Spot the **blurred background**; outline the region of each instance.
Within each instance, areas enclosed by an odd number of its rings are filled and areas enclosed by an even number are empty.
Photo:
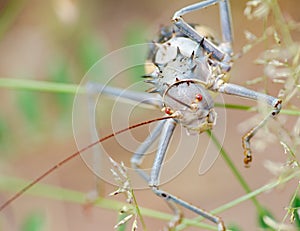
[[[117,1],[79,1],[73,0],[27,1],[1,1],[0,8],[0,78],[13,78],[79,84],[82,78],[95,62],[105,55],[119,48],[133,44],[149,42],[155,37],[161,26],[171,24],[170,19],[175,11],[196,1],[139,1],[135,0]],[[62,159],[77,150],[72,133],[72,106],[74,94],[52,93],[1,88],[0,133],[0,162],[1,175],[8,175],[31,179],[35,178]],[[87,209],[80,205],[24,195],[4,211],[0,216],[0,230],[112,230],[118,219],[118,212],[91,207]],[[163,189],[207,210],[211,210],[244,194],[244,190],[236,180],[220,156],[211,169],[202,177],[198,173],[201,155],[195,157],[185,170],[173,180],[163,185]],[[287,159],[279,142],[267,143],[264,149],[254,151],[254,161],[250,169],[244,168],[241,144],[241,136],[248,130],[239,125],[251,118],[255,113],[233,110],[227,110],[227,128],[224,145],[240,172],[246,179],[252,189],[256,189],[275,177],[263,166],[266,160],[283,163]],[[43,182],[86,193],[95,190],[95,177],[79,157],[46,178]],[[234,33],[234,51],[239,53],[246,42],[244,31],[248,30],[260,36],[264,30],[264,22],[256,20],[248,21],[243,13],[247,1],[231,1]],[[259,196],[258,200],[271,211],[279,221],[283,219],[291,197],[297,186],[295,181]],[[231,74],[231,82],[243,85],[247,81],[262,75],[263,69],[252,63],[264,49],[263,43],[235,62]],[[244,230],[257,230],[257,217],[255,207],[248,201],[219,214],[227,224],[236,224]],[[185,16],[186,21],[207,25],[220,33],[219,17],[217,6]],[[136,191],[137,201],[140,206],[170,213],[169,207],[149,190]],[[299,8],[300,4],[299,0],[279,1],[284,17],[300,22]],[[145,218],[147,230],[161,230],[166,222],[155,219]],[[255,103],[233,97],[225,97],[226,102],[234,104],[256,105]],[[270,84],[267,93],[276,96],[280,87]],[[116,188],[108,184],[103,184],[103,194],[107,195]],[[140,117],[133,118],[137,122],[152,118],[140,112]],[[12,194],[2,191],[0,195],[0,201],[5,201]],[[257,90],[266,89],[264,84],[256,84],[250,87]],[[300,33],[296,31],[292,36],[295,41],[299,40]],[[33,221],[37,222],[36,229],[27,229]],[[111,147],[110,153],[114,153],[114,144],[105,148]],[[109,122],[103,129],[111,130]],[[187,217],[195,216],[184,210]],[[141,136],[146,137],[141,128]],[[120,196],[115,199],[126,200]],[[196,230],[194,227],[186,230]]]

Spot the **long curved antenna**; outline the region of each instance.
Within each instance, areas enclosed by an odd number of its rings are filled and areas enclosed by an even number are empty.
[[[7,206],[17,199],[32,187],[54,171],[60,167],[74,158],[80,155],[80,153],[85,151],[99,143],[100,143],[113,137],[117,135],[127,131],[144,125],[163,120],[174,118],[174,116],[167,116],[159,118],[158,118],[136,124],[123,129],[106,136],[94,142],[72,154],[67,157],[49,169],[22,189],[5,202],[0,206],[0,211],[4,210]]]

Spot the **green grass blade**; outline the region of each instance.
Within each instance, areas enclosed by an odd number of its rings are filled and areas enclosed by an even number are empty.
[[[39,97],[37,97],[37,93],[30,91],[20,91],[16,93],[17,99],[16,99],[18,107],[18,108],[21,114],[22,114],[30,128],[31,129],[36,130],[41,124],[42,116],[42,112],[40,109],[40,104]]]
[[[79,88],[76,84],[42,81],[26,79],[4,78],[0,78],[0,88],[5,88],[19,90],[25,90],[45,92],[58,93],[74,94],[79,93],[86,93],[85,89]],[[254,111],[252,112],[258,111],[253,107],[243,105],[233,104],[225,104],[215,103],[215,107],[221,107],[229,109],[248,111]],[[300,116],[300,110],[284,109],[279,114],[284,114],[292,116]]]
[[[25,194],[44,197],[47,198],[66,202],[70,202],[85,205],[83,204],[87,204],[86,195],[83,193],[54,186],[51,186],[38,183]],[[296,171],[282,177],[251,192],[247,194],[217,208],[210,212],[214,214],[220,213],[231,208],[256,196],[262,193],[266,192],[283,184],[293,179],[300,177],[300,171]],[[28,181],[16,178],[0,175],[0,190],[14,193],[18,191],[23,187],[28,184]],[[124,206],[128,206],[129,205],[118,201],[104,198],[100,198],[95,201],[95,206],[105,209],[108,209],[118,211]],[[162,220],[168,220],[172,219],[173,215],[171,214],[161,212],[146,208],[139,207],[142,215]],[[193,226],[213,230],[217,230],[216,227],[199,222],[199,217],[194,219],[188,219],[184,218],[181,225],[178,226],[176,230],[183,230],[179,228],[189,226]]]
[[[23,90],[38,91],[42,92],[61,93],[74,94],[78,92],[82,93],[86,91],[84,89],[80,89],[77,84],[62,83],[46,81],[42,81],[27,79],[4,78],[0,78],[0,87],[3,88],[14,89],[19,90]]]
[[[29,195],[42,197],[60,201],[67,202],[75,203],[81,205],[86,205],[88,202],[86,196],[86,194],[79,192],[54,186],[38,183],[24,194],[24,196]],[[0,175],[0,190],[9,192],[14,193],[18,192],[22,188],[26,186],[29,182],[22,179]],[[99,207],[103,209],[107,209],[111,210],[118,211],[123,207],[129,204],[121,202],[115,200],[103,198],[99,198],[94,202],[94,206]],[[172,219],[174,215],[170,214],[161,212],[146,208],[139,207],[141,214],[145,216],[168,221]],[[192,224],[194,226],[210,230],[216,230],[215,226],[205,224],[200,222],[196,222],[196,223],[192,220],[184,219],[182,224]],[[17,201],[13,202],[17,204]]]
[[[290,181],[294,179],[298,179],[300,176],[300,171],[298,170],[299,171],[292,172],[269,183],[264,185],[261,187],[245,195],[231,201],[211,211],[212,214],[218,214],[236,206],[244,202],[265,192],[267,192],[273,189]],[[191,225],[202,220],[204,218],[202,217],[197,217],[192,220],[194,222],[190,223],[191,220],[190,220],[184,224],[182,224],[176,227],[176,231],[182,230],[188,226],[186,225]]]
[[[230,157],[220,143],[216,137],[211,131],[212,130],[208,130],[207,132],[211,138],[213,142],[216,146],[222,155],[222,156],[230,170],[231,170],[233,174],[236,178],[245,191],[246,193],[250,193],[252,191],[246,181],[240,173],[234,164]],[[255,197],[251,197],[252,201],[256,207],[258,211],[259,212],[263,210],[262,207]]]
[[[24,6],[27,1],[21,0],[9,0],[11,1],[7,1],[3,4],[5,5],[1,12],[0,23],[0,39],[3,37],[8,29],[14,22],[20,13]]]
[[[35,213],[31,213],[26,217],[24,222],[21,228],[22,231],[40,231],[45,230],[45,218],[42,214],[38,212],[33,212]]]

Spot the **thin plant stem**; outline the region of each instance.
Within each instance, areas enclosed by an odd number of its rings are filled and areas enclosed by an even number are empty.
[[[219,149],[222,156],[228,166],[238,181],[245,191],[247,193],[251,193],[252,190],[238,170],[229,156],[216,137],[212,132],[211,130],[206,131],[211,138],[216,147]],[[255,197],[252,197],[251,199],[256,208],[259,212],[263,211],[263,208]]]
[[[77,84],[63,83],[45,81],[41,81],[29,79],[25,79],[5,78],[0,78],[0,87],[4,88],[20,90],[40,91],[41,92],[61,93],[65,93],[72,94],[81,93],[85,92],[85,90],[81,88],[79,88]]]
[[[279,186],[292,180],[292,179],[299,178],[300,176],[300,171],[298,170],[297,170],[279,178],[247,194],[231,201],[211,211],[212,214],[218,214],[236,206],[241,203],[253,198],[265,192],[267,192]],[[183,223],[176,227],[176,231],[178,231],[182,230],[188,226],[192,226],[198,222],[202,221],[203,217],[197,217],[193,219],[183,219]]]
[[[26,192],[26,195],[40,196],[46,198],[52,199],[60,201],[69,202],[75,203],[87,206],[91,203],[87,199],[86,194],[80,192],[62,188],[56,186],[52,186],[40,183],[38,183],[32,188]],[[231,208],[256,196],[260,194],[268,191],[293,179],[300,177],[300,172],[299,170],[286,175],[285,175],[280,178],[257,189],[247,194],[229,202],[211,211],[214,214],[222,212]],[[0,189],[3,191],[13,192],[17,192],[21,187],[27,185],[29,182],[22,179],[0,175]],[[92,202],[93,206],[99,207],[103,209],[107,209],[111,210],[118,211],[124,206],[129,204],[111,199],[102,198],[98,198],[97,200]],[[142,207],[139,207],[141,214],[145,216],[162,220],[171,220],[174,214],[170,214],[146,208]],[[209,229],[210,230],[216,230],[216,227],[199,222],[199,217],[194,219],[190,219],[184,218],[181,225],[177,226],[176,230],[183,230],[179,228],[181,227],[192,226]]]
[[[131,189],[131,192],[134,203],[135,209],[139,218],[140,218],[141,223],[144,231],[148,230],[146,228],[146,224],[144,220],[140,210],[135,196],[134,191],[135,190]]]
[[[289,214],[293,213],[294,212],[290,210],[294,209],[292,207],[293,203],[297,196],[299,192],[300,186],[299,182],[297,186],[297,187],[291,200],[287,209],[287,211],[281,223],[284,223],[287,218]],[[283,230],[281,229],[277,230],[279,231]]]
[[[290,33],[290,30],[283,16],[277,0],[273,0],[270,2],[277,27],[278,28],[280,29],[282,36],[284,42],[286,47],[291,48],[293,43],[292,37]]]
[[[220,213],[241,203],[250,199],[251,199],[264,192],[266,192],[282,184],[286,183],[291,180],[300,177],[300,171],[298,170],[297,170],[283,177],[279,177],[279,178],[245,195],[229,202],[217,208],[212,211],[213,214],[218,213]]]
[[[87,91],[83,88],[81,88],[76,84],[42,81],[27,79],[2,78],[0,78],[0,88],[23,90],[38,91],[43,92],[58,93],[75,94],[79,93],[83,94]],[[257,110],[255,107],[247,106],[246,105],[230,104],[215,103],[215,107],[222,108],[247,111],[256,112]],[[280,113],[281,114],[293,116],[300,116],[300,110],[288,109],[282,109]]]
[[[87,200],[87,194],[76,191],[58,187],[59,186],[52,186],[41,183],[37,183],[36,185],[26,192],[27,195],[38,196],[55,200],[74,203],[87,207],[90,206],[95,206],[101,208],[115,211],[119,211],[121,207],[127,206],[131,206],[127,203],[111,199],[100,197],[93,201]],[[22,187],[26,186],[29,182],[25,180],[17,178],[0,175],[0,190],[9,192],[14,193],[19,191]],[[144,216],[167,221],[171,220],[173,218],[173,214],[166,213],[147,208],[139,207],[140,214]],[[214,226],[198,222],[193,226],[197,227],[210,230],[216,230]],[[193,223],[192,219],[190,222]]]

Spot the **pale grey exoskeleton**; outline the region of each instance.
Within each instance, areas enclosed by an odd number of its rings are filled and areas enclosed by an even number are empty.
[[[132,166],[148,183],[155,194],[167,201],[176,213],[178,222],[180,215],[174,204],[180,205],[204,217],[218,225],[218,230],[226,230],[222,219],[188,203],[167,192],[159,189],[159,177],[168,145],[177,124],[181,124],[190,133],[198,134],[213,127],[216,122],[216,114],[214,110],[214,101],[210,92],[222,93],[263,102],[272,108],[269,114],[243,137],[242,142],[245,157],[244,162],[247,166],[252,160],[250,145],[250,140],[269,118],[276,116],[281,110],[281,100],[277,98],[242,87],[228,82],[228,73],[231,68],[233,60],[232,43],[233,38],[232,33],[231,18],[229,0],[206,0],[183,8],[176,12],[172,19],[174,26],[172,30],[168,27],[161,30],[158,41],[154,42],[150,50],[149,57],[153,64],[153,69],[145,75],[146,81],[154,86],[147,92],[160,95],[159,100],[147,100],[148,94],[129,92],[123,93],[121,89],[94,84],[89,84],[89,92],[97,92],[100,88],[102,93],[117,96],[122,93],[122,97],[160,107],[168,115],[173,115],[174,119],[160,121],[151,133],[136,151],[131,160]],[[186,23],[182,16],[190,12],[199,10],[215,4],[219,4],[222,33],[222,39],[218,42],[209,36],[198,31],[195,25]],[[160,140],[150,175],[146,173],[139,167],[147,150],[156,139]]]

